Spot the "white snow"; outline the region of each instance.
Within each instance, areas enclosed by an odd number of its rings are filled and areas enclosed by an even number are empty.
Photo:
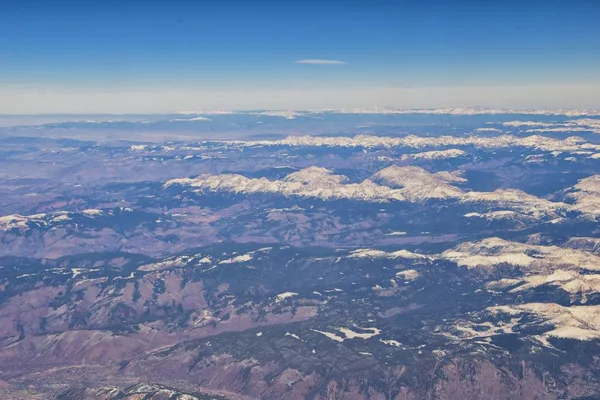
[[[594,270],[600,270],[600,257],[584,251],[554,246],[545,246],[526,244],[504,240],[497,237],[493,237],[474,242],[464,242],[442,253],[440,257],[456,262],[458,265],[470,268],[480,267],[487,268],[506,263],[532,271],[539,270],[544,270],[549,268],[556,269],[567,267]]]
[[[569,192],[568,197],[575,201],[575,203],[572,208],[588,215],[596,219],[600,214],[600,174],[598,174],[579,180],[578,183],[568,190]]]
[[[483,132],[498,133],[502,133],[503,131],[499,129],[495,128],[486,127],[482,128],[478,128],[473,131],[478,132]]]
[[[343,342],[344,340],[344,338],[333,333],[322,331],[314,329],[310,329],[313,331],[321,334],[335,341],[339,342]]]
[[[414,281],[421,275],[415,270],[410,269],[412,270],[408,270],[397,272],[395,277],[400,278],[409,281]]]
[[[393,346],[396,347],[402,347],[402,343],[399,342],[395,340],[388,340],[380,339],[379,341],[387,345]]]
[[[279,117],[290,120],[294,119],[297,117],[302,115],[303,114],[295,111],[263,111],[265,112],[251,113],[253,115],[259,115],[275,117]]]
[[[338,342],[342,342],[347,339],[351,339],[358,338],[365,340],[378,335],[382,332],[377,328],[364,328],[354,327],[354,329],[360,329],[364,331],[370,331],[368,332],[357,332],[350,328],[340,327],[336,327],[332,328],[343,334],[343,336],[338,335],[334,333],[312,329],[311,330],[318,333],[322,334],[327,337]]]
[[[87,269],[76,268],[72,268],[71,270],[73,274],[73,278],[74,278],[79,275],[87,271],[85,270]]]
[[[182,267],[193,258],[190,256],[180,256],[178,257],[174,257],[165,259],[165,260],[154,263],[143,265],[138,268],[138,270],[143,271],[155,271],[164,269],[169,268]]]
[[[52,218],[53,223],[54,222],[58,222],[69,221],[71,218],[66,214],[62,214]]]
[[[500,210],[498,211],[492,211],[484,213],[471,212],[464,215],[464,217],[471,218],[480,218],[490,220],[496,220],[511,219],[515,217],[518,213],[514,211],[510,210]]]
[[[197,117],[189,118],[190,119],[180,118],[168,120],[171,122],[194,122],[207,121],[211,121],[211,119],[206,117],[198,116]]]
[[[581,274],[579,271],[558,269],[550,274],[536,274],[528,275],[518,279],[503,279],[491,282],[486,285],[487,288],[496,289],[504,289],[513,286],[517,286],[509,291],[513,293],[523,292],[544,285],[555,286],[560,288],[571,295],[572,300],[580,298],[582,303],[587,302],[587,295],[591,293],[600,293],[600,274]]]
[[[347,339],[352,339],[354,338],[367,339],[378,335],[382,332],[377,328],[358,328],[362,330],[371,331],[366,333],[354,331],[350,328],[339,327],[341,328],[336,328],[338,331],[343,333]]]
[[[290,292],[279,293],[275,298],[275,302],[278,303],[288,298],[290,298],[298,295],[298,293]]]
[[[491,307],[486,310],[493,314],[505,314],[512,315],[531,314],[537,316],[540,322],[544,324],[548,324],[552,326],[543,336],[567,338],[585,341],[590,340],[600,339],[600,306],[596,305],[584,306],[571,306],[567,307],[552,303],[528,303],[520,305],[503,306]]]
[[[219,264],[225,264],[240,263],[249,261],[253,259],[253,255],[251,254],[245,254],[237,256],[236,256],[229,259],[223,260],[218,263]]]
[[[145,145],[134,145],[130,146],[130,151],[144,151],[149,146]]]
[[[280,180],[270,180],[266,178],[248,178],[237,174],[205,175],[192,179],[188,178],[173,179],[165,183],[164,187],[179,185],[201,192],[211,191],[250,194],[269,193],[292,197],[296,196],[326,200],[347,199],[380,203],[396,201],[420,202],[430,200],[451,200],[466,204],[475,204],[494,209],[489,211],[466,213],[465,218],[483,218],[491,220],[513,218],[526,222],[544,218],[555,219],[570,211],[576,211],[590,217],[600,216],[600,174],[582,180],[569,191],[569,196],[576,200],[574,205],[543,199],[516,189],[500,189],[490,192],[465,192],[454,185],[465,181],[458,173],[446,171],[431,173],[419,167],[411,166],[406,167],[390,166],[379,171],[370,178],[358,183],[348,183],[348,178],[321,167],[311,167],[292,173]]]
[[[465,156],[469,153],[462,150],[456,149],[449,149],[447,150],[442,150],[423,152],[410,154],[406,154],[402,155],[401,160],[403,161],[423,159],[433,160],[455,158]]]
[[[289,336],[301,341],[305,341],[303,340],[298,336],[297,335],[292,333],[287,332],[286,331],[285,336]]]
[[[104,215],[104,212],[102,210],[94,209],[85,209],[87,210],[83,210],[82,213],[87,216],[100,216]]]
[[[290,174],[283,180],[272,181],[266,178],[248,178],[235,174],[211,175],[204,175],[194,179],[176,179],[168,181],[164,187],[168,187],[175,184],[196,188],[207,191],[221,191],[250,194],[263,193],[274,193],[286,196],[294,196],[318,198],[325,200],[344,199],[358,199],[368,201],[383,202],[391,200],[405,200],[399,191],[388,187],[378,185],[368,179],[360,183],[345,183],[347,177],[340,175],[335,175],[330,171],[324,168],[310,167],[303,170]]]
[[[413,259],[426,260],[431,258],[421,254],[411,252],[403,249],[398,251],[392,252],[389,253],[381,250],[369,249],[358,249],[350,252],[347,258],[386,258],[395,259],[400,258],[409,259]]]
[[[600,133],[600,119],[583,118],[579,119],[570,120],[563,122],[550,122],[552,123],[533,121],[512,121],[503,123],[504,126],[517,127],[527,127],[524,132],[587,132]]]
[[[463,195],[461,190],[452,185],[451,183],[464,182],[464,179],[448,172],[431,173],[422,168],[413,166],[405,167],[391,166],[381,170],[372,176],[371,180],[377,183],[394,188],[400,191],[401,195],[410,201],[420,201],[428,199],[443,199],[457,197]]]
[[[420,114],[443,115],[508,115],[512,114],[523,115],[538,115],[549,116],[558,115],[571,117],[584,116],[595,116],[600,115],[600,110],[590,109],[505,109],[482,107],[460,108],[445,108],[423,109],[402,109],[390,108],[372,107],[370,108],[365,108],[318,110],[311,111],[312,114],[334,114],[338,113],[345,114]]]
[[[1,217],[0,218],[0,230],[8,230],[18,228],[27,228],[27,223],[30,219],[27,217],[17,214],[13,214]]]
[[[419,149],[452,147],[452,148],[472,146],[479,148],[485,148],[489,149],[522,147],[547,151],[571,151],[595,149],[600,149],[600,146],[588,143],[583,139],[578,137],[569,137],[565,139],[558,139],[536,135],[526,137],[509,135],[491,136],[448,136],[430,137],[411,135],[400,137],[391,137],[364,135],[359,135],[352,137],[297,136],[290,136],[282,140],[246,142],[234,142],[239,145],[246,146],[271,146],[318,147],[342,147],[375,148],[407,147]]]
[[[407,232],[403,231],[394,231],[386,234],[386,236],[402,236],[407,235]]]

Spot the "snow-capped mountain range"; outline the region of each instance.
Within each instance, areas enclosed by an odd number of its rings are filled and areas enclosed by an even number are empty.
[[[250,195],[255,194],[273,194],[289,197],[293,196],[326,200],[338,200],[342,199],[371,202],[405,201],[412,202],[421,202],[431,200],[451,200],[462,203],[477,204],[485,204],[495,209],[512,210],[534,218],[549,218],[554,221],[568,211],[576,211],[590,218],[600,215],[600,176],[596,175],[582,180],[572,188],[566,190],[575,203],[571,204],[543,199],[516,189],[500,189],[490,192],[465,191],[454,185],[466,181],[458,173],[446,171],[431,173],[422,168],[411,166],[404,167],[391,166],[377,172],[368,179],[358,183],[349,183],[347,176],[334,174],[331,170],[320,167],[310,167],[290,174],[280,180],[271,180],[267,178],[250,178],[236,174],[204,175],[194,178],[180,178],[167,181],[163,187],[167,188],[173,186],[189,187],[198,192],[225,192]]]

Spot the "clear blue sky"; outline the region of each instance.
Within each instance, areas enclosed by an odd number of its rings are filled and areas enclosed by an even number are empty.
[[[0,16],[0,87],[8,88],[1,95],[35,89],[36,93],[103,91],[152,91],[183,90],[200,92],[290,90],[392,87],[403,88],[512,85],[582,85],[600,83],[600,1],[542,1],[426,1],[225,1],[39,1],[3,1]],[[345,64],[296,63],[305,59],[336,60]]]

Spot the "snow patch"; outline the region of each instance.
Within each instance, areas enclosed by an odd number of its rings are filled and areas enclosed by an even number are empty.
[[[411,154],[406,154],[402,155],[401,160],[403,161],[424,159],[429,160],[447,159],[454,158],[462,157],[468,155],[468,153],[462,150],[456,149],[450,149],[446,150],[431,151]]]
[[[554,246],[548,246],[532,245],[509,241],[494,237],[475,242],[464,242],[442,253],[440,257],[456,262],[458,265],[470,268],[482,267],[487,268],[506,263],[532,271],[536,270],[559,269],[566,267],[593,270],[600,270],[600,257],[584,251]]]
[[[420,275],[416,270],[404,270],[406,271],[401,271],[396,273],[396,277],[402,279],[410,281],[413,281],[417,279]]]
[[[509,306],[495,307],[491,307],[487,309],[490,313],[495,314],[502,313],[510,315],[531,314],[538,317],[540,323],[551,325],[553,328],[543,334],[543,336],[565,338],[586,341],[600,339],[600,305],[580,306],[573,306],[567,307],[552,303],[525,303],[527,304]]]
[[[229,259],[223,260],[218,263],[219,264],[225,264],[240,263],[249,261],[253,259],[253,255],[251,254],[245,254],[237,256],[236,256]]]
[[[287,332],[286,331],[285,336],[287,336],[292,337],[298,340],[303,341],[305,341],[300,338],[300,337],[295,334]]]
[[[332,328],[343,334],[343,336],[340,336],[334,333],[312,329],[311,330],[321,334],[331,339],[339,342],[343,342],[344,340],[358,338],[365,340],[378,335],[382,332],[377,328],[366,328],[354,327],[354,329],[358,329],[362,332],[358,332],[350,328],[340,327],[336,327]]]
[[[402,347],[402,343],[399,342],[395,340],[388,340],[380,339],[379,341],[387,345],[393,346],[396,347]]]
[[[275,298],[275,302],[278,303],[288,298],[290,298],[298,295],[298,293],[290,292],[279,293]]]

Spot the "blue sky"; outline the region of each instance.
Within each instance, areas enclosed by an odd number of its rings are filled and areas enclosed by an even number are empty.
[[[4,2],[0,16],[0,107],[15,111],[31,112],[44,111],[42,95],[49,101],[58,94],[84,99],[86,93],[108,92],[141,92],[157,96],[161,93],[183,91],[190,93],[230,96],[238,92],[279,93],[331,90],[331,107],[336,107],[336,90],[347,101],[349,87],[360,93],[375,89],[438,88],[514,86],[522,87],[600,85],[600,3],[593,1],[474,1],[288,1],[109,1],[99,2],[72,1],[32,2],[25,1]],[[296,63],[305,59],[338,60],[340,64]],[[308,97],[304,100],[298,98],[296,107],[310,108],[315,102]],[[241,103],[232,97],[232,107],[254,108],[251,103]],[[157,99],[155,110],[171,111]],[[123,112],[134,111],[132,105],[123,104]],[[587,100],[592,107],[598,99],[592,95]],[[22,103],[10,105],[8,95]],[[531,107],[536,107],[536,98],[530,98]],[[364,100],[379,103],[376,97]],[[419,106],[428,105],[424,97]]]

